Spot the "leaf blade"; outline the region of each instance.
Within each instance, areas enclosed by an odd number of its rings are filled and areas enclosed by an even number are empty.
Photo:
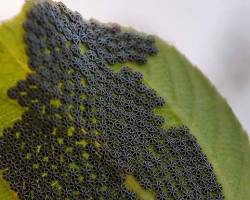
[[[250,149],[249,140],[246,134],[242,129],[240,124],[225,101],[207,79],[202,75],[198,69],[192,66],[175,48],[158,38],[156,41],[160,51],[158,56],[149,59],[148,63],[144,67],[129,63],[135,71],[140,71],[144,74],[147,84],[151,87],[157,90],[159,94],[167,100],[168,104],[163,110],[157,111],[164,116],[168,125],[165,126],[179,125],[181,122],[187,125],[198,140],[199,143],[213,165],[220,183],[222,183],[226,199],[250,199],[250,192],[247,186],[250,185]],[[25,52],[25,46],[23,42],[23,36],[22,23],[25,18],[24,12],[12,21],[4,24],[0,27],[0,65],[3,66],[0,76],[5,84],[0,84],[0,133],[2,133],[2,129],[10,125],[12,121],[19,117],[23,111],[17,103],[9,99],[6,94],[8,88],[14,85],[16,81],[24,78],[28,70],[27,58]],[[1,179],[0,191],[5,188],[4,183]],[[7,196],[3,196],[1,191],[0,198],[7,199]],[[15,110],[15,112],[8,114],[9,110]],[[8,76],[12,74],[12,79]],[[119,69],[120,65],[115,67]]]
[[[158,38],[156,46],[159,48],[159,55],[150,59],[146,65],[142,67],[134,66],[134,69],[143,73],[150,87],[154,88],[162,96],[167,99],[168,105],[181,120],[185,124],[190,128],[191,132],[197,139],[203,150],[213,165],[217,176],[223,188],[226,199],[250,199],[250,193],[248,187],[250,184],[250,164],[249,160],[250,154],[250,147],[248,137],[225,100],[221,97],[217,91],[198,69],[188,62],[185,57],[178,52],[175,48]],[[165,113],[166,121],[168,113]]]
[[[22,24],[25,19],[27,11],[31,5],[31,0],[24,5],[20,14],[15,17],[11,20],[0,24],[0,64],[1,68],[0,73],[0,137],[3,133],[3,129],[11,125],[15,120],[19,119],[25,108],[20,107],[17,102],[10,99],[7,95],[7,91],[10,87],[15,85],[18,80],[23,79],[29,70],[28,67],[28,59],[25,53],[25,46],[23,41],[23,37],[24,31],[22,27]],[[11,187],[3,180],[2,175],[3,171],[0,171],[0,199],[9,200],[14,200],[18,199],[17,194],[9,188]]]

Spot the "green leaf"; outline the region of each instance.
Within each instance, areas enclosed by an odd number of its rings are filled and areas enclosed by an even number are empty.
[[[26,16],[26,12],[30,6],[30,3],[27,3],[23,8],[22,12],[12,20],[5,22],[0,26],[0,64],[1,68],[0,77],[0,136],[2,133],[3,128],[8,126],[21,115],[23,109],[18,105],[16,101],[10,100],[7,96],[7,91],[10,87],[15,85],[18,80],[25,78],[25,74],[29,71],[28,66],[28,59],[25,53],[25,46],[23,40],[24,31],[22,26],[23,20],[24,22]]]
[[[219,181],[222,185],[225,197],[229,200],[239,199],[244,200],[250,199],[250,142],[246,133],[243,129],[224,98],[219,94],[215,88],[204,75],[181,54],[175,48],[159,38],[156,41],[156,45],[159,49],[159,54],[155,57],[149,59],[148,63],[144,66],[136,66],[129,62],[129,66],[133,65],[134,70],[142,72],[149,86],[155,89],[167,102],[167,106],[179,120],[190,128],[192,134],[196,137],[204,152],[208,157],[209,161],[213,164],[217,176]],[[166,110],[163,114],[167,123],[169,120],[169,112]],[[121,65],[117,65],[116,70],[120,69]]]
[[[25,74],[29,71],[27,61],[28,61],[27,57],[25,53],[25,46],[23,41],[23,37],[24,31],[22,27],[22,24],[25,19],[27,10],[31,6],[31,2],[25,4],[20,14],[10,21],[6,21],[0,25],[0,67],[1,65],[0,74],[0,136],[2,135],[3,129],[11,125],[13,122],[19,118],[24,110],[24,108],[20,107],[16,101],[14,101],[7,97],[7,91],[10,87],[15,85],[18,80],[25,78]],[[0,199],[5,200],[13,200],[18,199],[16,194],[10,190],[9,185],[0,177]],[[0,171],[0,175],[3,173]]]
[[[147,64],[140,66],[133,63],[126,63],[135,70],[143,73],[147,84],[158,92],[158,94],[166,99],[167,105],[162,109],[155,111],[165,117],[166,123],[166,127],[184,124],[190,128],[192,134],[196,137],[204,152],[208,157],[209,161],[213,164],[218,179],[222,186],[225,197],[229,200],[245,200],[250,199],[250,143],[246,134],[242,129],[240,124],[224,99],[218,93],[208,80],[204,77],[198,69],[188,62],[186,58],[178,52],[175,48],[159,38],[156,38],[156,45],[159,49],[159,55],[149,58]],[[24,79],[28,71],[27,57],[25,53],[25,46],[23,40],[23,32],[22,24],[25,18],[26,12],[31,3],[24,5],[23,12],[11,21],[3,23],[0,27],[0,134],[1,135],[3,129],[11,125],[15,120],[19,118],[24,110],[15,101],[11,100],[7,97],[7,89],[15,85],[18,80]],[[16,195],[11,191],[6,182],[0,179],[0,199],[8,200],[17,199]],[[116,65],[114,70],[119,70],[122,65]],[[145,195],[141,194],[142,199],[146,199]]]

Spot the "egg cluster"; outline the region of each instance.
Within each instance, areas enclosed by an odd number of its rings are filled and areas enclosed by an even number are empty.
[[[8,90],[8,97],[16,99],[21,106],[26,107],[21,119],[15,122],[13,126],[5,129],[3,136],[0,140],[0,169],[4,169],[3,177],[18,194],[21,200],[33,200],[56,199],[60,200],[87,199],[138,199],[137,195],[126,187],[124,183],[128,175],[132,175],[145,190],[151,190],[159,200],[170,199],[224,199],[221,186],[217,181],[211,165],[202,151],[196,140],[185,126],[164,130],[164,118],[153,113],[155,108],[164,106],[164,100],[158,96],[156,91],[146,86],[143,82],[143,77],[141,73],[133,72],[131,68],[125,66],[118,72],[112,71],[112,65],[117,63],[134,62],[141,64],[146,63],[146,56],[157,54],[153,36],[146,36],[122,31],[118,25],[111,24],[105,25],[93,20],[87,21],[82,19],[78,13],[70,11],[61,3],[46,1],[35,5],[30,10],[24,26],[26,32],[25,37],[30,64],[31,72],[26,79],[17,82],[16,86]]]

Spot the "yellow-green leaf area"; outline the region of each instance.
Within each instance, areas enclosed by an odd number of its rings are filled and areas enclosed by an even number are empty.
[[[7,91],[10,87],[15,85],[17,81],[25,78],[25,76],[29,70],[28,67],[28,59],[25,52],[25,46],[23,40],[24,31],[22,25],[22,24],[25,19],[27,11],[31,5],[31,2],[27,2],[23,7],[20,14],[9,21],[3,22],[0,26],[0,84],[0,136],[2,135],[3,129],[11,125],[15,120],[19,119],[24,109],[18,105],[16,101],[10,99],[7,95]],[[13,200],[18,199],[17,194],[11,190],[7,182],[2,179],[1,174],[4,172],[0,171],[0,200]]]
[[[177,126],[183,123],[189,127],[192,134],[196,137],[204,152],[208,157],[214,168],[219,181],[222,185],[225,198],[231,200],[246,200],[250,199],[250,143],[246,134],[225,100],[220,96],[216,90],[197,68],[193,66],[190,62],[173,47],[157,37],[156,45],[159,49],[158,55],[153,57],[148,58],[147,64],[143,65],[137,65],[133,63],[127,63],[127,65],[144,74],[146,84],[153,88],[166,100],[167,104],[164,108],[156,111],[157,113],[163,115],[166,121],[165,127]],[[25,45],[23,41],[23,37],[24,31],[21,25],[25,19],[27,9],[30,8],[30,2],[25,5],[21,14],[16,17],[12,20],[1,24],[0,29],[0,136],[3,129],[11,125],[14,121],[20,117],[24,109],[19,106],[16,101],[10,100],[7,96],[7,89],[15,85],[18,80],[24,79],[28,71],[28,59],[25,52]],[[141,188],[133,178],[129,176],[125,184],[131,189],[136,192],[141,199],[154,199],[153,192],[145,191]],[[16,194],[12,192],[6,182],[0,179],[0,199],[7,200],[17,199]],[[119,70],[124,64],[114,66],[115,70]]]
[[[16,101],[10,100],[7,96],[7,91],[10,87],[15,85],[17,81],[25,78],[25,76],[29,70],[28,67],[28,59],[25,52],[25,46],[23,40],[24,31],[22,24],[25,19],[27,10],[30,6],[31,2],[25,4],[20,14],[10,21],[7,21],[1,24],[0,29],[0,67],[1,65],[0,73],[0,136],[2,133],[2,129],[10,125],[14,121],[19,118],[23,110],[17,103]]]

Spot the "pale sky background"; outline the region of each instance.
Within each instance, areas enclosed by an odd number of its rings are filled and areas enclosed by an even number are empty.
[[[87,19],[93,17],[103,22],[116,22],[125,26],[132,26],[138,30],[153,34],[156,34],[174,45],[194,64],[198,66],[201,70],[213,83],[227,100],[235,113],[250,136],[250,0],[191,0],[187,1],[181,0],[62,0],[68,7],[79,12]],[[24,0],[0,0],[0,21],[11,17],[18,13]]]

